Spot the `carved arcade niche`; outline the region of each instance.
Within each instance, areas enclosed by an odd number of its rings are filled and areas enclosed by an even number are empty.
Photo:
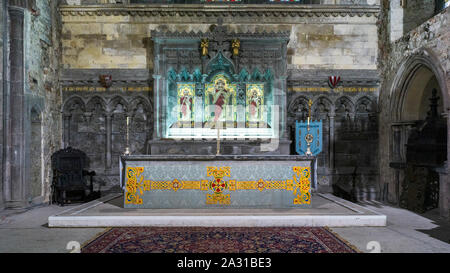
[[[79,149],[85,152],[89,158],[91,163],[90,168],[96,170],[101,174],[113,169],[117,173],[116,166],[119,166],[119,156],[125,152],[127,141],[126,137],[127,127],[127,118],[129,118],[129,138],[130,150],[132,154],[147,154],[147,143],[152,133],[152,105],[148,98],[138,95],[122,96],[118,95],[102,96],[94,95],[78,94],[69,96],[65,101],[63,108],[64,145]]]
[[[290,93],[290,102],[288,109],[288,125],[291,129],[291,137],[294,138],[295,120],[306,120],[308,113],[308,100],[313,99],[312,116],[314,120],[320,119],[323,123],[323,151],[318,156],[318,178],[319,186],[330,186],[335,183],[349,192],[353,188],[362,189],[373,184],[376,180],[377,140],[378,135],[376,105],[376,97],[357,92],[351,95],[345,95],[337,93],[310,95]],[[295,153],[295,148],[290,150]]]

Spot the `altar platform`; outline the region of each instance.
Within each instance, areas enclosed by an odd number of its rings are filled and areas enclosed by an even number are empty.
[[[386,216],[359,205],[328,194],[317,193],[313,192],[311,200],[311,208],[257,209],[214,208],[206,209],[152,209],[124,208],[123,193],[111,194],[85,204],[72,206],[61,213],[48,217],[48,227],[113,227],[136,226],[200,226],[223,227],[268,227],[278,226],[282,227],[303,226],[320,227],[318,226],[341,227],[372,226],[386,226]]]

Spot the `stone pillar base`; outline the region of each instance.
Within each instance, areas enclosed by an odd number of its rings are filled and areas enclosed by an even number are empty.
[[[17,201],[9,201],[5,202],[5,209],[23,209],[28,207],[30,203],[24,200],[19,200]]]

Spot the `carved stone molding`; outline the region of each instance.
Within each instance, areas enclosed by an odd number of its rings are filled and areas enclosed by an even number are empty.
[[[166,17],[167,16],[192,17],[225,17],[229,16],[234,17],[291,17],[343,17],[347,16],[352,17],[377,17],[380,10],[380,6],[319,5],[307,5],[283,6],[275,7],[271,5],[244,5],[234,6],[212,5],[205,6],[203,5],[167,5],[149,4],[147,5],[103,6],[98,5],[70,6],[65,5],[60,7],[60,11],[63,16],[141,16],[145,17],[158,16]]]
[[[337,86],[360,86],[378,86],[380,83],[380,78],[378,72],[375,70],[353,70],[349,69],[335,70],[317,70],[313,69],[305,70],[294,70],[290,69],[292,70],[288,70],[287,86],[321,86],[328,87],[328,76],[340,76],[340,82]]]
[[[338,86],[352,87],[355,86],[361,87],[370,86],[379,86],[380,80],[377,70],[317,70],[313,69],[305,70],[300,70],[288,69],[287,87],[301,86],[316,87],[328,87],[328,77],[332,75],[337,75],[341,77],[341,81]],[[63,86],[86,85],[100,85],[99,80],[99,75],[104,74],[112,75],[113,86],[128,85],[149,85],[153,82],[152,75],[153,71],[146,69],[62,69],[60,76],[60,81]],[[198,38],[205,37],[205,33],[199,33],[194,36]],[[166,37],[179,37],[174,33],[166,34]],[[257,38],[262,37],[261,33],[251,34]],[[276,33],[282,37],[285,33]],[[230,33],[230,38],[235,36]],[[184,35],[180,34],[182,38]],[[191,35],[186,33],[186,35]]]
[[[151,77],[150,71],[147,69],[62,69],[60,76],[60,81],[63,86],[83,85],[100,86],[99,75],[106,74],[112,76],[112,82],[113,86],[132,85],[144,85],[146,86],[152,83],[153,79]]]
[[[263,40],[265,39],[272,40],[275,38],[279,38],[288,41],[290,35],[290,31],[268,32],[264,31],[260,32],[252,32],[248,31],[247,33],[243,33],[227,32],[220,36],[224,39],[234,39],[237,35],[241,39],[249,38],[254,39],[259,39]],[[216,34],[213,32],[193,32],[195,31],[188,32],[182,31],[184,32],[172,32],[156,31],[152,31],[151,34],[152,37],[157,37],[160,39],[169,38],[186,39],[190,39],[194,38],[198,39],[203,38],[212,38]]]

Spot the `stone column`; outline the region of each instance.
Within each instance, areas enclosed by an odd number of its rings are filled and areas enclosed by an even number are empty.
[[[63,115],[64,121],[64,148],[66,148],[70,146],[70,124],[71,114],[65,114]]]
[[[441,216],[447,219],[450,219],[450,186],[448,177],[448,173],[447,166],[448,162],[449,161],[445,162],[445,167],[437,170],[439,174],[439,210],[440,216]]]
[[[160,92],[161,76],[159,75],[153,75],[154,83],[153,92],[154,100],[154,112],[153,119],[154,117],[153,128],[154,126],[153,135],[153,140],[159,139],[161,137],[160,122],[160,111],[161,106],[160,97]]]
[[[328,113],[329,119],[329,127],[330,125],[329,132],[329,167],[330,171],[334,173],[334,144],[335,140],[334,133],[335,127],[334,120],[336,115],[334,111],[335,110],[331,110],[329,114]]]
[[[6,102],[8,109],[6,109],[6,125],[5,129],[6,133],[6,154],[5,171],[4,175],[6,207],[11,208],[20,208],[27,205],[25,193],[25,172],[24,168],[25,164],[24,135],[24,115],[26,111],[24,101],[24,45],[23,41],[24,33],[24,9],[13,6],[8,7],[9,20],[9,70],[10,82],[9,95]]]
[[[440,176],[439,179],[439,207],[440,215],[446,219],[450,220],[450,181],[448,173],[449,169],[450,157],[450,144],[449,146],[450,138],[450,111],[446,110],[448,111],[442,116],[447,119],[447,160],[444,164],[444,168],[438,170]]]
[[[106,155],[105,162],[106,162],[105,167],[106,171],[111,170],[112,158],[111,150],[112,138],[112,115],[111,113],[107,113],[106,116],[106,148],[105,146],[106,150],[105,157]]]

